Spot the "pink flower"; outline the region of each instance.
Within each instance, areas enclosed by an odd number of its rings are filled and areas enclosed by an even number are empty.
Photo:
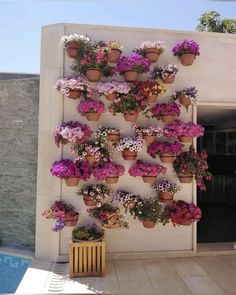
[[[131,176],[157,176],[160,174],[165,174],[167,170],[164,166],[157,164],[145,162],[141,160],[138,160],[128,171]]]

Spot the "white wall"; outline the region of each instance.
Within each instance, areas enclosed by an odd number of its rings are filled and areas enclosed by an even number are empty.
[[[59,24],[44,27],[42,32],[40,99],[39,132],[38,177],[36,244],[36,256],[58,260],[67,260],[68,244],[71,234],[71,228],[64,228],[61,233],[52,233],[50,229],[53,223],[41,217],[41,211],[46,208],[57,198],[70,202],[76,207],[80,214],[79,223],[85,222],[88,218],[87,209],[84,205],[83,201],[76,197],[74,188],[66,187],[64,183],[52,176],[49,172],[52,163],[63,158],[72,158],[69,147],[57,148],[53,141],[52,131],[63,121],[74,120],[89,124],[94,131],[101,125],[119,127],[124,135],[132,135],[131,123],[125,122],[121,113],[114,117],[108,112],[102,116],[98,123],[88,122],[78,114],[75,107],[79,102],[62,97],[52,86],[58,78],[71,73],[72,60],[67,57],[60,43],[61,37],[65,34],[77,33],[88,34],[92,40],[116,40],[121,42],[125,48],[123,55],[131,54],[133,49],[145,40],[162,40],[166,42],[167,48],[157,64],[166,64],[170,63],[177,64],[180,70],[176,77],[176,82],[167,86],[168,91],[158,98],[159,102],[164,102],[173,91],[185,87],[194,86],[198,88],[201,102],[235,102],[236,64],[235,54],[236,50],[236,41],[235,36],[223,34],[186,32],[151,29],[129,28],[65,24]],[[132,219],[128,213],[126,218],[130,225],[129,229],[106,229],[107,252],[117,254],[127,253],[144,255],[155,255],[161,252],[178,251],[179,255],[186,253],[194,253],[196,246],[196,225],[187,227],[182,226],[174,228],[172,224],[158,225],[153,229],[145,229],[139,221]],[[119,152],[115,151],[113,157],[117,163],[122,163],[126,168],[126,173],[112,189],[123,189],[146,196],[154,195],[149,185],[138,178],[130,177],[127,172],[133,161],[124,161]],[[200,44],[201,54],[190,67],[184,67],[172,53],[173,46],[179,41],[185,39],[195,39]],[[195,201],[195,185],[189,184],[181,184],[182,190],[176,195],[176,199],[182,199],[188,201]],[[191,107],[188,113],[183,107],[181,111],[181,120],[186,121],[193,119],[193,111]],[[154,160],[146,152],[146,147],[138,158],[160,163],[158,157]],[[170,165],[166,164],[169,179],[179,182]],[[138,123],[145,123],[146,118],[139,118]],[[118,76],[114,79],[123,81],[123,77]],[[159,121],[153,120],[157,125],[163,125]],[[142,75],[142,80],[149,76]],[[94,178],[90,178],[89,183],[93,182]]]

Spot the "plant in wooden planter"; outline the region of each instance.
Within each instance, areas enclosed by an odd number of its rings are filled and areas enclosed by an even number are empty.
[[[134,195],[134,194],[129,192],[123,191],[119,190],[121,191],[117,191],[113,196],[113,201],[115,201],[122,205],[125,209],[125,213],[126,211],[127,213],[128,209],[131,209],[135,207],[138,196]]]
[[[154,183],[157,177],[161,174],[166,174],[167,168],[161,165],[153,163],[145,162],[141,160],[138,160],[137,162],[130,167],[128,171],[130,175],[131,176],[135,177],[140,176],[143,178],[143,182],[148,183]]]
[[[50,170],[51,174],[59,178],[64,179],[67,186],[76,186],[78,185],[80,180],[86,180],[90,178],[91,172],[90,167],[87,162],[74,162],[68,159],[64,160],[54,162]]]
[[[66,35],[65,35],[61,38],[61,42],[64,46],[66,50],[67,54],[70,58],[76,58],[79,54],[83,52],[85,47],[87,47],[88,44],[90,44],[90,38],[87,36],[80,34],[80,35],[75,33],[74,34]]]
[[[149,112],[153,115],[152,116],[165,123],[171,123],[175,121],[177,115],[177,118],[180,114],[180,109],[178,105],[174,102],[169,102],[171,103],[161,103],[157,104],[147,111],[146,113]]]
[[[164,213],[168,219],[172,222],[174,226],[179,225],[183,225],[187,226],[199,221],[201,218],[202,214],[201,209],[194,204],[192,203],[188,203],[182,200],[177,200],[179,201],[174,201],[173,203],[166,206]]]
[[[171,203],[173,200],[175,192],[176,194],[179,190],[180,192],[180,187],[175,183],[171,181],[165,179],[160,181],[151,187],[156,191],[161,202],[166,203]]]
[[[175,172],[176,172],[181,183],[191,183],[193,179],[193,175],[195,177],[196,183],[199,187],[202,190],[206,190],[205,180],[210,180],[212,179],[212,175],[208,170],[207,155],[204,151],[200,153],[195,152],[193,146],[190,146],[189,151],[182,152],[178,155],[174,161],[173,166]]]
[[[122,155],[125,161],[126,160],[135,160],[137,157],[137,152],[140,152],[143,148],[143,141],[141,137],[134,138],[130,137],[126,137],[121,139],[120,138],[119,142],[115,143],[115,145],[118,151],[122,151]]]
[[[81,94],[86,95],[90,92],[89,82],[82,76],[69,76],[71,77],[67,77],[57,80],[57,81],[55,85],[56,90],[61,92],[61,94],[67,96],[67,97],[72,99],[76,99],[80,98]]]
[[[120,130],[116,128],[110,127],[99,127],[96,132],[96,137],[98,141],[105,142],[109,141],[114,142],[118,141],[120,138]]]
[[[149,153],[151,157],[155,158],[157,154],[159,155],[161,162],[166,163],[173,163],[176,156],[176,155],[182,151],[182,144],[177,141],[173,142],[163,142],[157,141],[159,142],[154,142],[148,146],[147,151],[148,155]]]
[[[147,228],[154,228],[157,223],[162,223],[164,226],[168,221],[168,220],[164,214],[163,214],[161,206],[157,197],[153,197],[147,198],[138,197],[135,207],[134,207],[129,210],[134,219],[138,219],[142,222],[144,227]]]
[[[125,80],[128,82],[134,82],[138,80],[139,74],[145,73],[149,71],[150,65],[149,61],[141,55],[135,53],[129,56],[124,56],[118,61],[116,69],[121,74],[119,75],[124,75]]]
[[[124,222],[124,217],[120,212],[119,208],[118,208],[107,203],[103,203],[102,205],[98,207],[94,207],[90,209],[88,209],[89,215],[93,218],[97,219],[102,225],[103,227],[108,228],[128,228],[128,224],[125,220]]]
[[[90,99],[81,100],[77,107],[77,111],[83,116],[85,116],[88,121],[98,121],[102,113],[103,113],[106,111],[105,106],[101,101]]]
[[[196,105],[198,100],[197,93],[198,95],[198,90],[194,87],[187,87],[189,88],[185,88],[181,90],[179,90],[174,92],[171,97],[171,101],[174,101],[179,100],[180,104],[183,105],[187,111],[189,107],[192,103],[192,105]]]
[[[175,80],[176,75],[178,72],[179,71],[177,66],[175,65],[169,64],[167,65],[155,66],[151,72],[151,78],[155,80],[158,78],[160,78],[164,84],[165,83],[170,84],[174,82]]]
[[[101,181],[105,180],[107,184],[114,184],[118,182],[120,176],[124,175],[125,169],[123,165],[116,164],[112,162],[105,162],[107,163],[102,163],[98,164],[92,168],[92,173],[95,178],[96,181]]]
[[[110,188],[106,185],[102,183],[97,183],[99,184],[92,184],[83,186],[77,193],[78,198],[79,197],[82,197],[86,206],[101,206],[101,203],[110,196]]]
[[[103,240],[104,238],[104,231],[103,229],[98,227],[94,222],[93,224],[89,224],[77,227],[73,229],[72,234],[72,238],[73,242],[80,242],[80,243],[89,241],[98,242]]]
[[[78,216],[79,216],[78,212],[76,212],[74,207],[70,204],[68,204],[64,201],[55,201],[49,209],[46,209],[42,212],[42,216],[46,217],[48,219],[54,219],[55,221],[55,225],[52,229],[52,231],[57,232],[61,230],[66,226],[70,227],[75,226],[78,220]]]
[[[136,136],[142,137],[146,143],[150,144],[150,143],[154,142],[156,138],[159,138],[163,136],[164,134],[163,128],[159,126],[149,125],[148,125],[144,127],[138,126],[136,123],[133,127],[134,131],[135,129]]]
[[[98,84],[97,89],[99,95],[105,95],[108,101],[113,101],[121,94],[127,94],[130,92],[131,88],[129,84],[125,82],[112,81],[108,81],[106,82],[102,82]]]
[[[69,122],[65,122],[58,126],[53,134],[55,143],[59,148],[59,144],[64,144],[71,143],[80,144],[84,143],[87,139],[91,137],[92,133],[93,133],[89,126],[85,124],[83,124],[77,121],[67,121]]]
[[[192,40],[184,40],[176,44],[175,46],[172,51],[173,51],[174,56],[178,56],[179,57],[182,64],[182,65],[187,66],[188,66],[192,65],[196,57],[196,56],[200,55],[199,45],[196,41]]]
[[[113,63],[117,63],[120,58],[121,55],[124,48],[119,42],[115,41],[109,41],[107,45],[107,52],[108,58],[108,62]]]
[[[164,133],[166,137],[174,138],[178,138],[180,142],[185,143],[192,143],[192,139],[195,137],[199,137],[204,135],[204,128],[202,125],[193,123],[194,122],[188,122],[177,121],[177,122],[172,124],[168,124],[164,129]]]
[[[159,56],[163,53],[166,48],[165,43],[162,41],[143,41],[137,50],[137,52],[143,55],[148,59],[150,63],[154,63],[158,60]]]

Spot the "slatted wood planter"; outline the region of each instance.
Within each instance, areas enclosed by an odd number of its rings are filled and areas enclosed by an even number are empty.
[[[105,276],[105,242],[104,240],[100,242],[89,242],[77,243],[70,240],[69,263],[69,273],[70,277],[91,276]]]

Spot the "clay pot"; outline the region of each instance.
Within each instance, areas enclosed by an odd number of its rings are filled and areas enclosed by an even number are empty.
[[[155,181],[156,180],[156,176],[142,176],[143,181],[144,183],[148,183],[153,184]]]
[[[175,120],[175,115],[171,114],[162,114],[160,117],[161,121],[165,123],[173,123]]]
[[[146,219],[147,220],[142,220],[143,226],[146,228],[154,228],[155,227],[155,223],[153,221]]]
[[[184,54],[179,57],[182,64],[182,65],[187,66],[188,66],[192,65],[196,57],[195,55],[191,53],[186,53],[188,54]]]
[[[101,78],[101,71],[98,69],[88,69],[86,72],[86,76],[89,81],[92,82],[98,82]]]
[[[179,136],[178,139],[180,142],[185,143],[191,143],[193,138],[189,136]]]
[[[155,48],[148,48],[146,49],[145,50],[145,56],[149,61],[150,63],[154,63],[158,60],[159,56],[159,53],[157,49]]]
[[[142,134],[142,136],[146,143],[150,144],[154,142],[156,137],[156,135],[148,135]]]
[[[96,157],[92,155],[88,155],[87,154],[86,159],[89,163],[89,164],[93,164],[93,163],[97,162],[96,159]]]
[[[98,201],[88,197],[84,196],[83,199],[86,206],[91,206],[89,207],[96,206],[98,202]]]
[[[113,92],[115,93],[110,93],[106,95],[107,100],[110,101],[114,101],[117,97],[117,92]]]
[[[118,182],[119,178],[119,176],[110,176],[112,177],[108,177],[105,179],[106,183],[110,184],[114,184]]]
[[[135,151],[129,151],[128,149],[124,149],[122,152],[122,157],[123,155],[124,160],[135,160],[137,157],[137,152]]]
[[[116,131],[118,132],[109,133],[107,136],[107,140],[110,141],[114,141],[115,142],[119,140],[120,138],[120,132]]]
[[[130,200],[128,201],[124,203],[123,202],[123,207],[126,209],[133,209],[134,208],[136,203],[135,200]]]
[[[187,174],[180,174],[182,173],[178,174],[177,175],[179,179],[180,183],[192,183],[193,179],[193,175]]]
[[[79,184],[80,180],[80,178],[76,177],[67,177],[69,178],[64,178],[65,182],[67,186],[77,186]]]
[[[190,98],[185,95],[181,95],[179,98],[179,100],[181,104],[182,105],[186,107],[189,107],[187,106],[191,105],[191,101]]]
[[[138,117],[138,112],[131,111],[129,112],[125,112],[124,115],[125,121],[130,122],[136,122]]]
[[[68,98],[75,99],[79,99],[80,98],[82,93],[81,90],[71,90],[70,89]]]
[[[111,49],[109,53],[108,54],[108,62],[113,63],[117,63],[120,58],[122,52],[118,49]]]
[[[67,54],[69,58],[75,58],[77,57],[79,53],[79,49],[80,45],[76,42],[72,42],[70,43],[69,43],[65,46]]]
[[[158,95],[156,94],[149,94],[147,101],[149,103],[155,103],[157,101]]]
[[[124,77],[126,82],[136,82],[138,80],[139,74],[138,72],[134,71],[128,71],[124,73]]]
[[[101,114],[102,113],[90,112],[92,113],[89,112],[84,114],[86,115],[85,116],[88,121],[99,121]]]
[[[168,84],[172,84],[175,80],[175,76],[168,76],[165,78],[161,78],[162,82]]]
[[[76,225],[78,221],[79,214],[78,213],[76,214],[72,217],[70,216],[68,220],[65,221],[65,226],[69,227],[73,227],[76,226]]]
[[[165,192],[161,192],[159,193],[159,197],[161,201],[161,202],[166,203],[172,203],[173,201],[174,194],[172,193]]]
[[[179,224],[181,225],[188,226],[192,224],[192,222],[188,220],[184,220],[180,223]]]
[[[175,155],[167,153],[162,153],[159,155],[161,162],[166,163],[173,163],[175,159]]]

